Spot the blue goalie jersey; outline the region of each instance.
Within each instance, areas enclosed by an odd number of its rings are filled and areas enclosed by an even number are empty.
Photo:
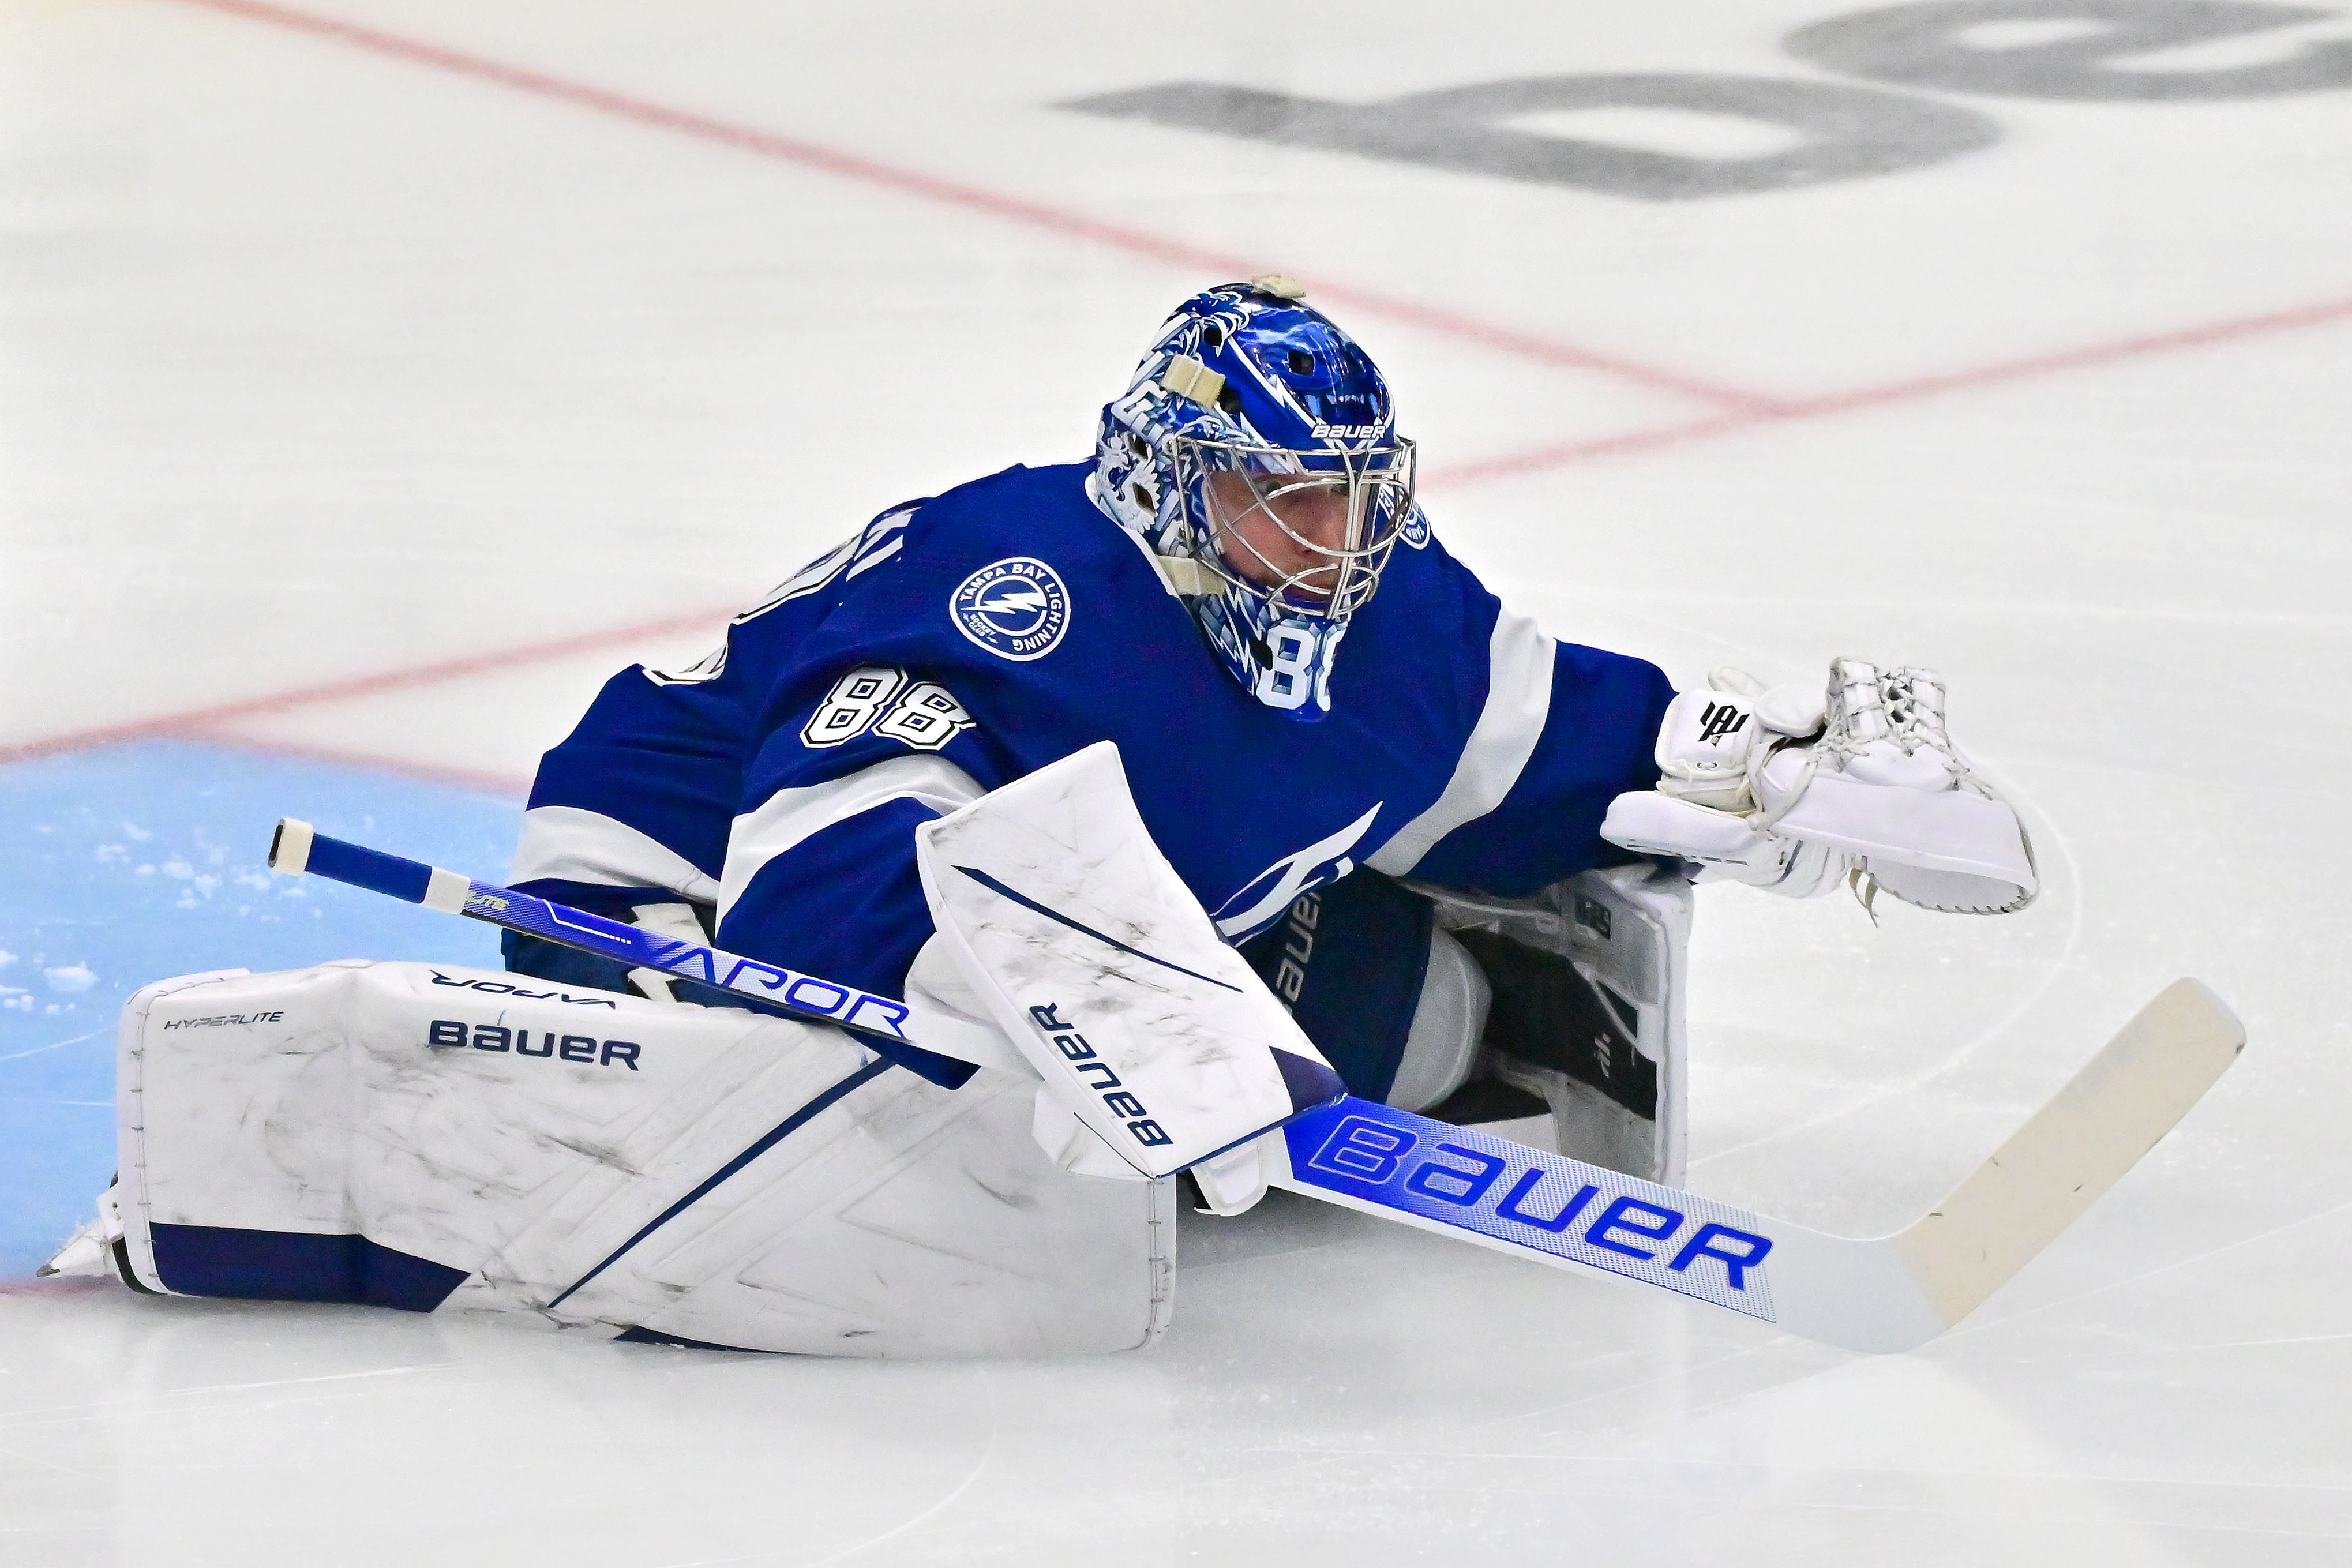
[[[1143,821],[1175,869],[1231,941],[1272,925],[1300,895],[1362,866],[1445,885],[1520,896],[1587,867],[1625,858],[1596,835],[1610,798],[1655,783],[1652,746],[1672,690],[1660,669],[1639,659],[1556,641],[1506,608],[1425,531],[1400,545],[1333,667],[1329,717],[1305,724],[1254,700],[1220,665],[1156,559],[1091,501],[1082,464],[1011,469],[887,513],[736,618],[722,647],[694,666],[667,672],[632,667],[611,679],[569,738],[544,755],[510,877],[522,889],[615,916],[652,902],[679,901],[714,910],[720,947],[895,996],[932,928],[914,863],[913,828],[1094,742],[1117,742]]]

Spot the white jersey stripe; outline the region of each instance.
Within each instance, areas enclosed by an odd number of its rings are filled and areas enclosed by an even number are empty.
[[[872,550],[859,559],[847,570],[846,578],[851,579],[881,563],[898,552],[903,544],[903,538],[894,537],[879,547]]]
[[[985,793],[965,771],[936,756],[905,756],[882,762],[844,777],[811,786],[779,791],[759,807],[734,819],[717,901],[721,920],[766,863],[819,831],[894,799],[908,798],[945,816]]]
[[[1494,810],[1507,795],[1534,750],[1549,718],[1556,644],[1532,619],[1503,608],[1490,637],[1489,689],[1486,703],[1444,792],[1430,807],[1399,831],[1364,863],[1391,877],[1409,875],[1433,845],[1456,828]]]
[[[526,811],[508,880],[511,884],[550,878],[597,885],[665,888],[699,903],[717,900],[720,884],[655,838],[602,814],[573,806],[546,805]]]

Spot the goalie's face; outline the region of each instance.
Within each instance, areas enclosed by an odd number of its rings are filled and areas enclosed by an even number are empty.
[[[1339,570],[1338,560],[1348,542],[1349,518],[1345,484],[1314,477],[1266,476],[1221,470],[1205,476],[1213,539],[1224,562],[1257,585],[1328,602]]]
[[[1409,443],[1357,453],[1299,453],[1184,440],[1179,467],[1187,501],[1196,504],[1195,522],[1208,547],[1202,556],[1237,581],[1314,614],[1343,620],[1369,598],[1412,505],[1412,450]]]

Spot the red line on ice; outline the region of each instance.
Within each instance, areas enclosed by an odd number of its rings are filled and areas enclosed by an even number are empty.
[[[1444,488],[1472,485],[1586,461],[1686,445],[1760,426],[1876,407],[2077,369],[2223,343],[2252,336],[2352,320],[2352,298],[2202,324],[1799,400],[1774,413],[1723,413],[1690,421],[1558,445],[1429,474]],[[0,749],[0,764],[143,737],[185,733],[241,719],[276,714],[300,707],[436,684],[722,622],[737,608],[732,605],[310,687],[155,718],[81,731]]]
[[[526,800],[533,780],[481,770],[456,767],[358,750],[225,733],[214,733],[194,727],[184,732],[185,738],[258,754],[389,773],[518,801]]]
[[[255,0],[182,0],[186,4],[293,30],[769,158],[1224,278],[1244,277],[1273,269],[1263,260],[1214,250],[1008,194],[884,163],[812,142],[739,124],[374,28]],[[1731,409],[1769,410],[1780,406],[1776,399],[1433,306],[1339,282],[1312,279],[1315,297],[1549,366],[1591,372]]]
[[[1322,295],[1546,363],[1603,371],[1719,404],[1722,411],[1686,421],[1542,447],[1430,473],[1444,487],[1465,486],[1586,461],[1674,447],[1765,426],[1875,407],[2352,319],[2352,299],[2340,299],[1809,397],[1774,398],[1709,385],[1431,308],[1321,283]],[[1144,233],[769,133],[740,127],[373,30],[250,0],[183,0],[225,13],[279,25],[813,167],[965,206],[1161,259],[1242,276],[1252,264]],[[734,610],[728,606],[137,721],[0,748],[0,764],[148,736],[196,733],[234,721],[477,676],[721,621]],[[389,762],[335,751],[220,737],[235,744],[402,769],[471,785],[510,792],[519,782],[487,774]]]
[[[52,754],[137,739],[193,733],[236,721],[269,716],[319,703],[353,700],[478,676],[667,635],[709,627],[714,634],[740,606],[731,605],[496,650],[448,658],[372,675],[355,677],[160,716],[93,728],[0,748],[0,764],[27,761]]]
[[[1756,427],[1902,404],[2045,375],[2230,342],[2245,338],[2352,320],[2352,298],[2326,301],[1895,381],[1840,393],[1789,399],[1769,409],[1724,413],[1675,424],[1550,445],[1511,455],[1430,470],[1423,478],[1444,489],[1474,485],[1608,457],[1635,454],[1692,443]]]

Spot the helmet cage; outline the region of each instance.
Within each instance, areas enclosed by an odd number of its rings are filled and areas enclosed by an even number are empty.
[[[1343,624],[1372,596],[1389,555],[1414,516],[1415,448],[1409,439],[1349,448],[1299,449],[1171,433],[1163,445],[1192,558],[1230,584],[1279,609]]]

